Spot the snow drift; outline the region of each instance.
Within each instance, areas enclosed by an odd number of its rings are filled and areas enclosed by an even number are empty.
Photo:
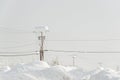
[[[0,80],[120,80],[120,76],[119,72],[117,72],[111,69],[103,68],[98,68],[92,71],[87,72],[82,69],[74,67],[67,67],[59,65],[55,66],[51,66],[46,63],[47,62],[41,62],[37,61],[32,63],[26,64],[18,64],[15,66],[11,67],[7,66],[3,68],[0,69]]]

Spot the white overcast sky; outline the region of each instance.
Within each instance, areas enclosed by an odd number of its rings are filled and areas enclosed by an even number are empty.
[[[38,26],[43,25],[48,26],[50,31],[47,34],[47,39],[50,40],[84,40],[82,41],[47,41],[45,47],[45,48],[49,49],[58,50],[69,50],[90,51],[120,51],[120,0],[0,0],[0,52],[3,51],[3,52],[8,51],[8,52],[19,51],[33,51],[37,49],[38,51],[38,45],[37,38],[35,33],[31,33],[35,30],[35,26]],[[79,58],[76,59],[78,59],[77,64],[83,65],[87,67],[88,66],[92,66],[92,67],[99,62],[103,62],[107,65],[109,66],[118,65],[118,61],[120,61],[119,53],[114,54],[114,53],[107,54],[109,53],[103,54],[104,53],[99,54],[95,53],[97,54],[80,54]],[[71,57],[72,55],[68,57],[70,58],[66,58],[65,53],[63,57],[63,55],[61,55],[61,60],[64,60],[61,62],[65,62],[65,60],[67,64],[69,60],[70,64],[71,64]],[[97,41],[83,41],[85,40],[99,40]],[[48,60],[51,55],[53,56],[55,55],[49,54],[48,58]],[[77,54],[71,53],[75,56]]]
[[[34,42],[34,35],[32,31],[34,31],[35,26],[44,25],[48,26],[50,31],[49,33],[48,31],[48,39],[51,40],[107,40],[111,39],[109,40],[111,41],[92,41],[72,42],[48,42],[48,45],[51,49],[55,47],[57,49],[66,49],[87,50],[97,50],[102,51],[100,50],[107,51],[120,51],[119,49],[120,45],[120,41],[118,40],[111,40],[112,39],[120,39],[120,30],[119,32],[120,26],[120,4],[119,6],[120,1],[118,0],[0,0],[0,29],[1,41],[0,45],[1,49],[5,47],[11,47],[18,46],[27,42]],[[75,46],[74,47],[69,48],[67,48],[71,46]],[[23,32],[30,32],[32,33],[25,33]]]

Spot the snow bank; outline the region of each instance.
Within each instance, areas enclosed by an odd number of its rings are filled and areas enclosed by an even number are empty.
[[[15,65],[17,66],[12,67],[11,71],[9,71],[15,73],[18,72],[25,72],[37,70],[40,70],[51,67],[45,62],[40,61],[36,61],[28,64],[22,64],[24,63],[20,64]]]
[[[82,69],[76,69],[69,72],[71,75],[72,77],[73,75],[73,79],[76,80],[120,80],[120,74],[117,72],[111,69],[99,67],[99,68],[96,69],[92,71],[87,72]]]
[[[81,79],[85,72],[84,73],[83,69],[78,69],[80,68],[76,69],[78,68],[74,69],[70,71],[69,72],[70,75],[76,80],[81,80]]]
[[[12,69],[8,66],[3,66],[5,67],[0,68],[0,72],[6,72],[11,70]]]
[[[94,74],[90,74],[90,79],[88,80],[120,80],[120,75],[115,71],[111,69],[104,69]]]
[[[63,67],[59,66],[54,66],[56,67],[52,67],[42,70],[40,73],[38,70],[37,75],[35,71],[34,74],[32,71],[33,75],[34,75],[41,80],[41,77],[45,79],[46,80],[72,80],[72,79],[68,73],[67,75],[67,73]]]
[[[68,75],[64,67],[65,66],[55,66],[51,67],[45,62],[32,62],[34,63],[24,64],[19,64],[11,68],[12,69],[3,73],[0,73],[0,80],[10,80],[8,79],[13,80],[71,80],[73,79],[69,76],[71,75]]]
[[[55,66],[50,66],[45,62],[43,62],[38,61],[32,63],[26,64],[19,64],[13,67],[5,66],[7,67],[1,68],[0,73],[0,80],[120,80],[120,76],[119,72],[117,72],[111,69],[101,68],[101,67],[89,72],[85,71],[82,69],[74,67],[67,67],[59,65]]]

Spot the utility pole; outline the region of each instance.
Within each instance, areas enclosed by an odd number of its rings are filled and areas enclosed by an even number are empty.
[[[38,40],[40,40],[40,52],[39,50],[40,57],[40,61],[44,61],[44,44],[45,38],[45,34],[48,30],[48,27],[46,26],[40,26],[36,27],[36,29],[37,30],[36,33],[38,33],[39,37],[38,35]]]
[[[41,41],[40,50],[40,61],[44,61],[44,45],[43,47],[44,44],[45,36],[43,36],[43,32],[41,32],[41,36],[40,37]]]

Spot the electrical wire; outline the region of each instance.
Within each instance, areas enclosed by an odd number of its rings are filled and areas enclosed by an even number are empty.
[[[12,57],[23,56],[36,55],[34,54],[23,54],[17,55],[19,54],[15,55],[17,54],[8,55],[7,53],[7,55],[3,54],[5,55],[0,54],[0,56],[7,57]]]
[[[18,56],[24,56],[37,55],[39,54],[38,51],[35,51],[31,52],[0,52],[0,55],[2,57],[18,57],[16,56],[20,57]],[[71,53],[120,53],[119,51],[115,51],[117,52],[114,51],[114,52],[107,51],[109,52],[105,51],[107,52],[103,51],[73,51],[59,50],[43,50],[46,52],[58,52]],[[11,53],[29,53],[27,54],[9,54]],[[8,54],[1,54],[2,53],[10,53]]]
[[[4,26],[0,26],[0,30],[1,28],[2,32],[7,33],[5,32],[10,33],[18,33],[22,34],[27,33],[33,33],[33,31],[31,32],[32,31],[27,31],[19,29],[13,28],[9,28]],[[3,32],[3,30],[4,30],[4,31]]]
[[[36,44],[34,43],[27,43],[29,44],[18,45],[18,46],[6,47],[1,47],[1,49],[7,49],[16,48],[25,47]]]
[[[44,51],[55,52],[65,52],[69,53],[67,52],[74,53],[120,53],[120,51],[112,51],[114,52],[110,51],[71,51],[59,50],[46,50]]]
[[[119,41],[120,39],[106,39],[94,40],[84,39],[80,39],[82,40],[47,40],[45,41],[57,42],[68,42],[66,41],[71,42],[77,41],[75,42],[84,41]]]
[[[33,53],[37,51],[25,51],[23,52],[0,52],[1,53]]]
[[[38,52],[37,51],[31,51],[31,52],[0,52],[0,56],[2,56],[2,57],[15,57],[15,56],[30,56],[30,55],[38,55]],[[15,54],[15,53],[19,53],[19,54]],[[21,55],[20,53],[22,53]],[[3,54],[4,53],[4,54]],[[9,53],[9,54],[8,54]],[[12,53],[12,54],[11,54]],[[23,54],[24,53],[24,54]]]

